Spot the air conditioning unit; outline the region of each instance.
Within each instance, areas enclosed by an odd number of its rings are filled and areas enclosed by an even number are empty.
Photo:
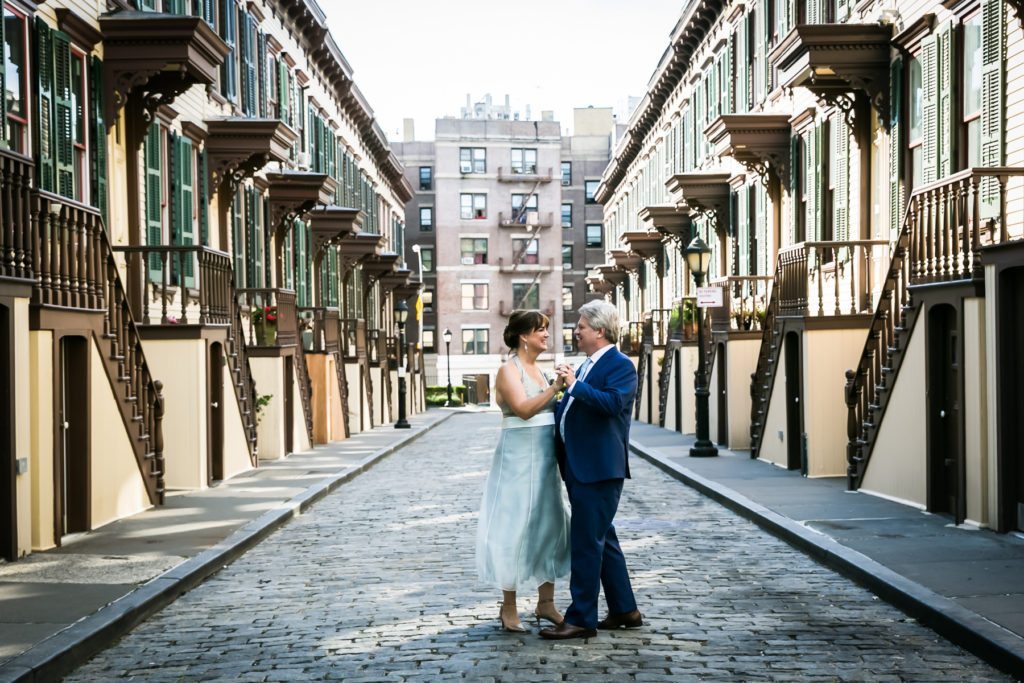
[[[468,174],[473,172],[472,162],[468,161],[460,161],[460,172],[463,174]]]
[[[465,256],[461,258],[461,265],[474,265],[475,261],[474,257],[470,256]]]
[[[530,225],[539,225],[539,213],[536,211],[526,211],[526,223]]]

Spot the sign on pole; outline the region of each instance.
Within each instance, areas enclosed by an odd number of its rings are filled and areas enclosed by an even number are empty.
[[[723,296],[724,288],[716,286],[711,286],[707,287],[697,287],[697,306],[701,308],[723,307]]]

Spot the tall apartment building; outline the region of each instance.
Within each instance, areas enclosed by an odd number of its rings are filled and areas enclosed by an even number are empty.
[[[410,264],[421,266],[424,284],[422,343],[429,367],[437,367],[436,382],[445,384],[448,366],[443,330],[451,330],[451,371],[453,383],[458,384],[463,374],[485,373],[492,377],[507,350],[501,336],[511,311],[520,308],[539,308],[552,318],[552,354],[575,352],[572,331],[576,321],[575,309],[594,294],[586,293],[585,276],[590,267],[605,260],[600,207],[593,198],[610,155],[615,123],[609,108],[576,109],[574,137],[563,137],[556,120],[522,121],[489,118],[437,119],[434,142],[408,141],[392,145],[416,193],[407,207],[406,256]]]

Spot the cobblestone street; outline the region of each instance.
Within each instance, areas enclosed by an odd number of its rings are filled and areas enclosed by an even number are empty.
[[[616,521],[646,625],[637,631],[601,632],[596,639],[555,643],[538,638],[535,624],[525,636],[498,631],[498,592],[477,583],[473,559],[477,506],[498,433],[497,413],[457,415],[340,489],[78,670],[67,680],[94,681],[115,679],[288,681],[339,679],[348,681],[413,680],[744,680],[976,681],[1009,679],[864,590],[633,456],[633,480],[627,481]],[[557,603],[564,610],[568,603],[567,581],[557,585]],[[534,596],[522,596],[519,607],[524,620],[532,612]]]

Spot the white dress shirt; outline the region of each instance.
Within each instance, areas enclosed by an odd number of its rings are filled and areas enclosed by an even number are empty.
[[[596,362],[614,345],[609,344],[596,351],[584,360],[579,368],[576,380],[578,382],[584,381]],[[559,430],[564,442],[565,438],[564,427],[566,416],[575,399],[572,390],[575,385],[575,383],[566,390],[569,395],[569,399],[562,413],[559,425]]]

